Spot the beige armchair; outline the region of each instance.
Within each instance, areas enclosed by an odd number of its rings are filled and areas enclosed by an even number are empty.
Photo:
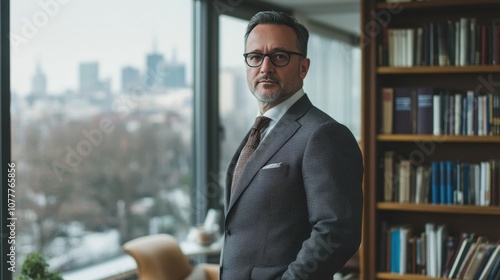
[[[140,280],[204,280],[217,280],[219,277],[219,266],[214,264],[200,264],[195,267],[190,263],[188,259],[183,253],[177,241],[173,236],[166,234],[156,234],[137,238],[123,244],[123,250],[134,258],[137,264],[138,275]]]

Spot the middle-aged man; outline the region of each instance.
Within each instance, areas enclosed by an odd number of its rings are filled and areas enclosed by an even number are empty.
[[[307,55],[308,30],[293,17],[277,12],[260,12],[250,20],[245,36],[245,57],[248,85],[258,104],[258,117],[254,126],[242,142],[229,165],[227,174],[225,198],[225,233],[219,278],[226,280],[310,279],[317,280],[332,280],[333,276],[359,248],[361,235],[362,197],[362,178],[363,174],[362,157],[356,140],[348,129],[311,104],[302,87],[310,65]],[[333,92],[321,92],[316,94],[336,94]]]

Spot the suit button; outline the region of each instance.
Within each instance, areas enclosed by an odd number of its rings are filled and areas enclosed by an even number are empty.
[[[231,232],[228,228],[226,231],[226,235],[229,236],[231,236]]]

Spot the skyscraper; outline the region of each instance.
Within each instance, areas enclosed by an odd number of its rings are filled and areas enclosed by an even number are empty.
[[[34,96],[42,96],[46,94],[46,77],[41,68],[41,66],[39,62],[38,62],[36,66],[36,70],[35,74],[32,79],[32,90],[31,94]]]
[[[89,62],[87,63],[81,63],[79,67],[79,86],[80,94],[85,95],[92,94],[100,89],[99,74],[99,66],[97,62]]]
[[[145,81],[148,88],[156,88],[162,84],[162,77],[163,71],[162,67],[163,63],[163,55],[162,55],[158,53],[154,52],[152,53],[147,55],[146,76],[147,77],[146,81]]]
[[[133,67],[130,66],[122,68],[122,76],[121,74],[122,82],[122,91],[126,92],[130,90],[135,86],[139,86],[140,84],[140,77],[139,70]]]

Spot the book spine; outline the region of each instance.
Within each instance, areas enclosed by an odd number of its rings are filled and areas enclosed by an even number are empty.
[[[440,163],[438,162],[432,162],[431,165],[431,203],[435,204],[439,204],[440,202]]]
[[[474,118],[474,92],[472,91],[467,91],[467,113],[466,111],[467,119],[467,135],[472,136],[470,135],[474,135],[473,124]]]
[[[439,203],[442,204],[447,204],[447,197],[448,199],[447,190],[448,186],[447,179],[447,162],[445,161],[441,161],[440,164],[440,188],[439,186],[440,192],[440,198]]]
[[[393,120],[394,96],[392,88],[382,88],[382,127],[381,132],[385,134],[391,134],[393,129],[392,130]]]
[[[461,124],[462,116],[462,99],[461,94],[457,93],[456,92],[454,99],[454,135],[459,135],[461,134],[462,122]]]
[[[434,94],[433,97],[433,107],[432,105],[433,111],[433,135],[441,135],[442,133],[441,120],[441,95],[437,94]]]
[[[433,134],[433,116],[434,112],[433,107],[433,101],[432,88],[420,88],[416,90],[418,95],[417,100],[417,134]]]
[[[454,168],[454,164],[452,161],[448,161],[444,164],[446,164],[446,198],[444,202],[446,204],[453,204],[453,196],[454,190],[453,192],[454,186],[453,182]]]

